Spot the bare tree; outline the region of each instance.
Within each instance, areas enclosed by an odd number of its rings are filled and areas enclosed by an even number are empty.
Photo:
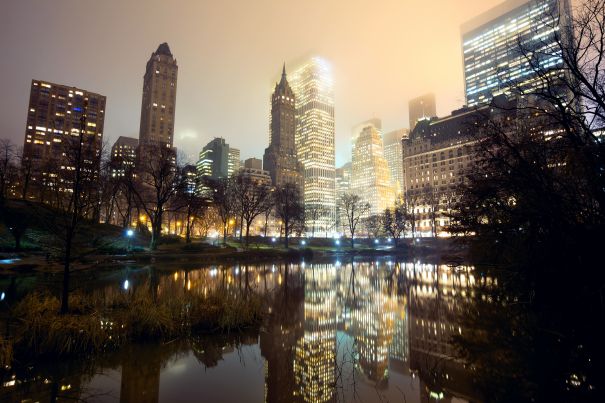
[[[8,195],[10,186],[16,176],[16,171],[15,160],[16,154],[14,145],[7,139],[0,139],[0,206],[2,206]]]
[[[183,179],[177,166],[175,153],[173,149],[163,144],[145,144],[140,146],[139,150],[141,154],[138,159],[136,169],[136,177],[130,181],[131,189],[137,204],[147,215],[151,223],[151,232],[150,249],[156,251],[161,234],[164,215],[171,201],[184,185]]]
[[[327,212],[324,206],[317,204],[310,204],[309,206],[305,206],[305,211],[306,221],[312,221],[311,230],[311,237],[314,237],[316,225],[317,221],[322,218],[326,216]]]
[[[32,160],[24,156],[24,151],[23,146],[19,148],[17,159],[18,158],[20,169],[20,181],[21,199],[26,200],[28,199],[28,193],[32,175],[33,171],[33,164]]]
[[[205,209],[204,209],[200,215],[196,216],[193,222],[194,226],[197,230],[199,237],[208,237],[209,233],[212,228],[220,228],[221,221],[218,215],[217,210],[214,206],[210,205]]]
[[[395,247],[398,247],[398,242],[408,225],[408,216],[407,207],[403,199],[399,199],[393,208],[385,210],[384,214],[383,223],[384,231],[393,239]]]
[[[241,223],[245,222],[245,230],[246,246],[249,246],[249,236],[250,228],[253,222],[258,216],[267,211],[271,210],[273,202],[272,194],[272,190],[268,185],[255,181],[248,177],[239,175],[234,178],[235,188],[235,196],[237,201],[237,205],[240,212]],[[240,230],[240,239],[243,231]]]
[[[228,228],[230,221],[237,210],[237,203],[234,190],[233,178],[225,178],[214,180],[206,177],[205,183],[211,190],[211,199],[221,221],[223,230],[223,244],[226,244],[227,234]]]
[[[196,217],[203,215],[204,212],[208,207],[210,201],[195,191],[201,187],[201,178],[197,175],[187,178],[187,173],[183,172],[182,176],[186,182],[182,189],[177,193],[174,204],[175,210],[184,212],[185,232],[186,243],[191,243],[192,230]]]
[[[368,213],[370,209],[369,203],[363,202],[360,196],[356,194],[345,193],[339,201],[340,207],[342,212],[346,217],[346,221],[351,239],[351,248],[354,248],[354,239],[358,225],[362,217]]]
[[[79,133],[63,137],[61,163],[60,167],[55,165],[53,170],[47,171],[47,176],[55,180],[45,185],[50,187],[54,202],[58,210],[48,228],[54,232],[61,241],[64,263],[61,305],[60,313],[64,314],[69,311],[70,275],[71,265],[74,255],[74,243],[82,222],[90,219],[93,211],[97,207],[98,201],[96,190],[98,186],[99,173],[102,150],[102,144],[94,134],[90,134],[86,132],[87,110],[87,103],[85,100],[83,111],[80,117],[80,126]],[[58,159],[53,159],[54,164],[58,163]]]
[[[282,187],[276,188],[273,193],[274,197],[275,213],[282,221],[284,236],[284,245],[287,249],[289,246],[289,237],[299,223],[304,222],[304,208],[302,203],[302,199],[299,188],[295,184],[287,183]]]

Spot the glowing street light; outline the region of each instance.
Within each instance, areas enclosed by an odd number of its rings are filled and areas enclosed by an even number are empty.
[[[130,252],[131,250],[131,240],[134,235],[134,231],[130,228],[126,230],[126,236],[128,240],[127,247],[127,252]]]

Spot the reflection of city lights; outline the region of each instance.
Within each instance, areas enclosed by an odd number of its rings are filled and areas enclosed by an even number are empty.
[[[190,290],[191,288],[191,280],[188,280],[187,285],[187,290]]]

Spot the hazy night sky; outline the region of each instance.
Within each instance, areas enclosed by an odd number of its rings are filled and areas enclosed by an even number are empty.
[[[337,166],[351,159],[349,141],[352,126],[371,117],[382,117],[385,132],[408,126],[407,100],[427,92],[436,92],[438,115],[445,115],[464,104],[460,36],[460,24],[503,1],[499,0],[224,0],[155,1],[105,0],[2,0],[0,16],[0,138],[7,137],[19,145],[23,144],[30,84],[33,78],[75,86],[106,95],[105,139],[111,143],[121,135],[138,137],[143,78],[146,61],[161,42],[167,41],[179,65],[176,113],[175,145],[189,154],[196,154],[214,136],[224,137],[230,145],[241,149],[242,159],[254,156],[260,158],[268,144],[269,98],[283,62],[298,60],[301,56],[315,54],[325,57],[332,63],[335,83],[336,146]]]

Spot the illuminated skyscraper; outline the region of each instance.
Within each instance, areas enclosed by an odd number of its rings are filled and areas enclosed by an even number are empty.
[[[228,177],[235,175],[239,172],[241,163],[240,160],[240,150],[229,146],[228,151]]]
[[[392,207],[396,197],[387,162],[384,157],[383,144],[380,128],[380,120],[374,119],[356,126],[353,130],[353,141],[351,187],[351,192],[360,196],[363,201],[370,204],[369,216],[383,213],[385,209]]]
[[[384,135],[384,156],[387,162],[389,168],[393,187],[397,195],[401,194],[403,190],[403,182],[404,178],[403,173],[403,158],[402,139],[407,139],[409,136],[409,130],[405,129],[400,129],[388,133]]]
[[[304,202],[306,206],[321,206],[327,213],[313,223],[319,232],[331,232],[335,231],[335,139],[333,78],[331,66],[323,59],[318,57],[313,57],[293,72],[291,79],[291,83],[296,99],[297,122],[296,131],[296,145],[298,160],[302,165],[304,185]]]
[[[167,43],[162,43],[152,55],[147,63],[144,79],[140,127],[139,140],[140,144],[161,144],[173,147],[175,109],[178,65],[170,50]]]
[[[271,99],[270,146],[265,150],[264,159],[264,170],[269,171],[274,185],[280,187],[288,183],[293,183],[302,188],[302,183],[301,166],[297,159],[295,138],[296,130],[296,105],[295,96],[287,80],[285,65],[284,65],[280,82],[276,84]]]
[[[409,114],[409,119],[410,131],[413,130],[416,125],[420,120],[429,119],[432,117],[436,116],[436,103],[435,94],[430,93],[410,100],[408,104]]]
[[[222,179],[229,177],[230,148],[223,138],[215,138],[205,146],[199,154],[199,159],[196,165],[197,174],[199,178]],[[200,181],[198,192],[204,192],[210,190]]]
[[[570,14],[569,0],[508,0],[492,9],[468,22],[462,26],[462,44],[463,50],[466,102],[468,106],[488,103],[495,95],[534,91],[544,85],[535,73],[536,66],[531,67],[528,57],[542,70],[551,71],[553,78],[563,73],[563,62],[556,43],[556,39],[567,40],[567,21]]]

